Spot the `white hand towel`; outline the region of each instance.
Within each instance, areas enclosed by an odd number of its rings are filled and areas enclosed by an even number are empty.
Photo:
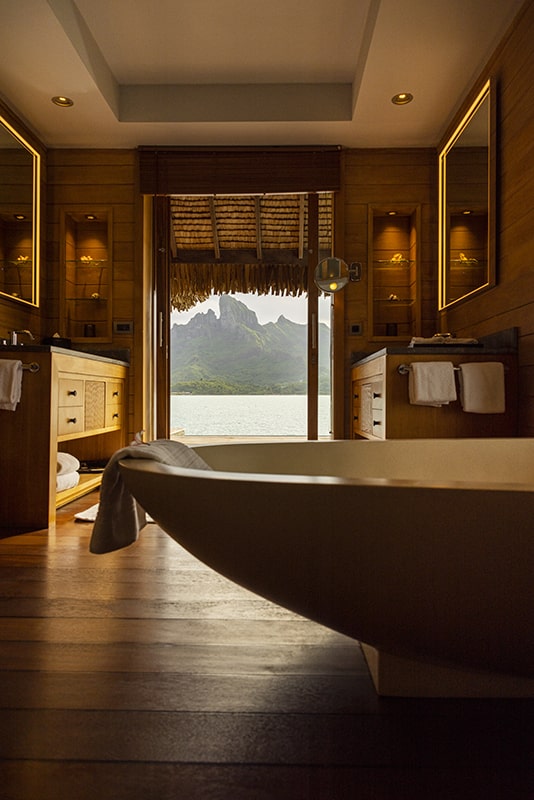
[[[21,398],[22,384],[22,361],[14,359],[0,359],[0,409],[14,411]]]
[[[505,413],[505,390],[504,365],[500,362],[471,362],[460,365],[460,396],[462,407],[465,412],[478,413]]]
[[[411,404],[433,406],[439,407],[452,401],[456,400],[457,396],[454,375],[454,370],[452,362],[412,362],[410,366],[409,379],[409,399]]]

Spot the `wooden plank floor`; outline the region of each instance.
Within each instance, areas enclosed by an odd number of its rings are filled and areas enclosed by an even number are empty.
[[[57,528],[0,540],[0,793],[1,800],[119,800],[137,798],[151,800],[369,800],[433,800],[534,798],[533,701],[384,699],[376,696],[357,643],[281,609],[237,587],[199,563],[152,524],[146,527],[138,544],[113,554],[97,556],[87,552],[92,524],[75,522],[72,514],[99,500],[95,493],[59,510]]]

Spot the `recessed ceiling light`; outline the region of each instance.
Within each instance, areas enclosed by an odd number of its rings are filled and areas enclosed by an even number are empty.
[[[95,214],[87,214],[86,213],[85,218],[90,221],[95,221],[97,218]]]
[[[55,96],[51,98],[52,102],[58,106],[63,107],[70,107],[74,105],[74,103],[72,99],[68,97],[64,96]]]
[[[16,220],[21,221],[25,220],[26,219],[26,215],[18,213],[13,215]]]
[[[392,97],[391,102],[396,105],[404,105],[410,103],[413,99],[413,95],[407,92],[403,92],[397,94]]]

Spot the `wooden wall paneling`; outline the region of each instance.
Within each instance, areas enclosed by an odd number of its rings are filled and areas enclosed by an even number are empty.
[[[388,342],[370,342],[370,336],[367,299],[369,273],[368,256],[368,206],[404,205],[421,208],[421,240],[418,244],[420,273],[418,277],[421,295],[421,322],[424,335],[435,332],[437,302],[437,246],[436,212],[431,208],[436,199],[437,159],[434,149],[415,148],[411,149],[382,149],[348,150],[345,154],[345,258],[349,261],[361,261],[364,265],[362,281],[345,288],[345,357],[346,371],[345,408],[349,408],[351,360],[363,353],[374,352]],[[363,336],[350,336],[350,322],[363,322]],[[346,436],[349,436],[349,412],[346,411]]]
[[[490,76],[497,82],[498,119],[497,158],[498,181],[497,194],[497,286],[491,290],[448,310],[442,317],[447,320],[448,329],[458,333],[477,336],[511,326],[519,327],[520,398],[519,435],[534,435],[533,417],[534,394],[529,370],[533,362],[531,357],[534,311],[534,280],[532,276],[532,259],[534,220],[534,205],[532,201],[532,188],[534,184],[534,110],[530,100],[534,78],[534,57],[530,43],[534,35],[534,3],[530,0],[516,19],[509,33],[491,58],[480,80]]]
[[[138,338],[142,336],[142,324],[136,324],[134,296],[137,277],[141,272],[137,240],[137,230],[141,225],[137,187],[136,155],[134,150],[53,150],[49,153],[48,238],[49,301],[46,325],[48,334],[57,330],[59,315],[59,267],[60,241],[59,210],[61,206],[86,208],[91,205],[111,208],[113,215],[113,248],[112,257],[113,303],[112,314],[114,320],[134,321],[134,334],[113,334],[113,341],[102,349],[129,348],[131,355],[131,365],[129,375],[129,397],[135,397],[133,385]],[[128,437],[133,435],[135,404],[129,403]]]

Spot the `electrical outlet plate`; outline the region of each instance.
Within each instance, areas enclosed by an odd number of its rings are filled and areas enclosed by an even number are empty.
[[[113,330],[114,334],[133,334],[133,321],[113,320]]]

